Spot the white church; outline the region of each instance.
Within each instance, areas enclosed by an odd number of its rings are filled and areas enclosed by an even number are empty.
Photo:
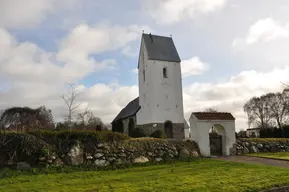
[[[164,131],[168,138],[172,138],[181,139],[185,138],[185,128],[187,128],[187,134],[188,132],[188,126],[184,119],[182,88],[181,63],[181,60],[171,37],[166,37],[149,34],[142,34],[141,44],[138,65],[139,89],[139,97],[130,102],[115,118],[112,123],[113,130],[119,128],[119,132],[123,132],[129,134],[134,127],[138,127],[143,129],[149,135],[156,130],[160,129]]]
[[[220,148],[221,155],[228,155],[235,141],[235,118],[229,113],[208,113],[204,112],[192,113],[190,120],[191,128],[188,125],[184,118],[182,81],[181,66],[181,60],[174,43],[171,37],[167,37],[143,33],[142,36],[138,64],[139,97],[135,98],[122,109],[112,122],[112,130],[130,135],[131,131],[135,128],[141,128],[148,136],[157,130],[163,130],[168,138],[181,139],[194,139],[199,145],[201,152],[204,156],[209,156],[213,153],[211,148]],[[220,137],[211,139],[209,135],[209,130],[215,126],[219,131]],[[215,145],[211,142],[216,141]]]

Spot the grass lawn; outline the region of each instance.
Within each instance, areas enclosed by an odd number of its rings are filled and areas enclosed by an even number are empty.
[[[262,157],[266,157],[280,159],[284,159],[289,160],[289,152],[277,152],[275,153],[262,153],[248,154],[248,156],[253,156]]]
[[[30,175],[32,176],[24,175],[11,178],[0,179],[0,191],[10,192],[25,191],[34,192],[38,191],[71,192],[80,192],[84,191],[89,192],[101,192],[110,191],[125,192],[140,191],[145,192],[152,191],[163,192],[172,191],[187,191],[240,192],[259,191],[260,189],[269,188],[273,186],[280,186],[289,184],[289,173],[288,169],[283,169],[276,167],[238,163],[234,163],[208,159],[203,159],[195,162],[179,162],[174,164],[160,165],[154,165],[141,167],[137,167],[120,170],[108,171],[99,171],[77,172],[66,174]]]

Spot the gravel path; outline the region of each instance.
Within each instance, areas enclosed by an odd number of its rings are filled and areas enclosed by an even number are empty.
[[[226,157],[216,157],[216,159],[225,160],[225,161],[240,162],[245,163],[260,164],[272,166],[278,166],[284,168],[289,168],[289,161],[287,160],[282,160],[272,159],[256,157],[244,156],[230,156]]]

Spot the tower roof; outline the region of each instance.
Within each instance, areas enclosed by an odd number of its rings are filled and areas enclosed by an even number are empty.
[[[167,37],[154,35],[150,34],[143,34],[142,36],[146,49],[147,49],[148,57],[149,60],[157,60],[175,62],[181,62],[181,60],[178,54],[177,50],[171,37]]]

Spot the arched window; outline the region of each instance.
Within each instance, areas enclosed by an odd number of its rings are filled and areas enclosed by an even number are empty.
[[[163,70],[163,78],[167,78],[167,68],[164,67]]]

